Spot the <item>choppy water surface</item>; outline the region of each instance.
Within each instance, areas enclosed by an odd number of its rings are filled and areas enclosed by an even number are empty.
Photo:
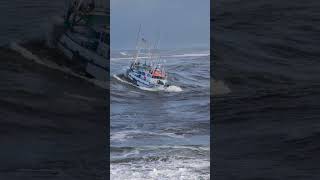
[[[1,15],[0,18],[1,25],[0,38],[0,45],[2,45],[14,41],[26,41],[32,39],[44,39],[50,29],[50,24],[53,20],[54,17],[60,16],[64,13],[66,0],[47,1],[49,0],[23,0],[25,1],[17,0],[12,0],[10,1],[1,1],[0,4]],[[10,17],[10,20],[7,18]]]
[[[107,111],[106,104],[108,95],[105,90],[88,83],[78,76],[74,76],[70,71],[64,71],[66,63],[59,66],[52,62],[66,62],[66,58],[53,49],[47,48],[45,43],[47,34],[50,30],[51,17],[60,17],[63,13],[65,0],[52,1],[48,0],[13,0],[0,2],[0,60],[0,95],[0,113],[2,117],[0,121],[1,150],[0,179],[60,179],[95,180],[106,179],[106,161],[105,142],[106,138],[105,129]],[[18,41],[25,43],[14,44]],[[11,46],[5,46],[8,42]]]
[[[163,57],[166,57],[166,67],[169,74],[168,78],[170,82],[175,87],[167,91],[148,91],[140,89],[126,82],[123,78],[123,74],[128,66],[130,61],[126,57],[130,57],[130,52],[113,53],[111,61],[111,163],[111,179],[209,179],[210,149],[209,145],[210,131],[209,112],[210,114],[209,101],[210,94],[209,71],[210,66],[208,51],[182,52],[163,52]],[[121,57],[117,54],[122,54]]]
[[[320,114],[319,97],[320,88],[319,33],[320,26],[319,15],[320,2],[310,0],[306,1],[290,0],[279,1],[275,0],[264,1],[260,0],[221,0],[215,2],[211,24],[213,29],[214,65],[212,73],[216,79],[224,82],[230,88],[231,94],[214,96],[212,101],[214,130],[213,143],[214,148],[213,153],[215,178],[224,179],[319,179],[319,157],[317,156],[319,147],[320,126],[319,121]]]

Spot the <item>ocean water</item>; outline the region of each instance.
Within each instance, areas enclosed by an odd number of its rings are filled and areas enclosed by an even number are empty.
[[[0,45],[4,45],[13,41],[25,41],[37,39],[44,39],[50,29],[51,23],[55,17],[63,15],[66,0],[47,1],[49,0],[14,0],[10,1],[0,1],[0,9],[1,13],[0,20],[1,24],[0,37]],[[9,16],[10,20],[7,20]]]
[[[85,180],[92,179],[97,180],[106,179],[107,160],[106,151],[106,123],[108,95],[105,90],[74,74],[62,64],[66,58],[53,49],[46,47],[47,36],[55,19],[63,14],[65,0],[50,1],[46,0],[14,0],[0,2],[0,84],[0,112],[1,116],[0,123],[1,148],[0,179],[70,179]],[[59,65],[53,62],[60,62]]]
[[[319,56],[320,2],[309,0],[305,1],[293,0],[222,0],[214,2],[213,15],[211,22],[213,48],[212,77],[226,85],[231,91],[227,94],[218,94],[212,97],[213,129],[214,133],[212,137],[213,147],[212,155],[214,174],[215,179],[279,179],[320,179],[319,161],[320,113],[319,101],[320,97],[320,77],[319,73],[320,65]],[[213,87],[218,86],[213,81]]]
[[[172,87],[165,91],[164,90],[150,91],[139,88],[126,81],[123,75],[130,64],[129,57],[133,55],[131,51],[113,51],[111,58],[111,112],[110,132],[111,152],[110,156],[111,160],[110,171],[111,169],[111,179],[115,180],[136,179],[210,179],[210,122],[209,118],[210,112],[210,56],[208,51],[189,50],[187,51],[165,51],[161,52],[161,56],[165,59],[165,64],[168,74],[168,79]]]

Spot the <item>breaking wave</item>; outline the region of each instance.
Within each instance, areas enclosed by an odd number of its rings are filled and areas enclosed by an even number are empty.
[[[200,159],[184,159],[177,157],[164,157],[162,158],[155,158],[152,160],[146,158],[141,160],[137,162],[130,162],[114,164],[111,164],[111,171],[110,178],[116,180],[128,180],[157,179],[202,179],[206,180],[210,179],[210,174],[206,171],[210,165],[210,161],[204,161]],[[205,172],[201,174],[197,172]]]
[[[178,135],[174,133],[166,132],[153,132],[149,131],[133,130],[127,130],[125,131],[121,131],[113,133],[111,133],[111,140],[114,141],[126,141],[132,138],[142,137],[153,137],[151,136],[159,137],[159,136],[163,137],[180,138],[184,138],[184,135]]]

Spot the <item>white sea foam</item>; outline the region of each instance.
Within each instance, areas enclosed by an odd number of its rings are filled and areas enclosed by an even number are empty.
[[[134,84],[130,82],[125,80],[126,79],[123,79],[118,76],[114,74],[113,77],[119,81],[123,83],[124,83],[135,86]]]
[[[128,130],[126,131],[120,131],[115,133],[111,133],[110,138],[111,141],[125,141],[132,138],[134,134],[142,133],[140,132],[142,131],[134,130]]]
[[[111,141],[120,142],[126,141],[130,139],[135,138],[135,137],[143,135],[144,137],[151,136],[158,136],[174,138],[185,138],[184,135],[178,135],[173,133],[161,132],[142,131],[140,130],[124,130],[126,131],[122,131],[111,133],[111,138],[110,136]]]
[[[167,87],[163,87],[151,88],[143,87],[135,86],[138,87],[140,89],[147,91],[157,91],[172,92],[181,92],[182,90],[183,89],[177,86],[171,85]]]
[[[110,169],[111,174],[110,175],[111,179],[116,180],[129,180],[127,179],[134,180],[152,179],[163,180],[174,179],[185,180],[196,180],[201,179],[205,180],[210,179],[209,168],[210,170],[210,164],[209,160],[203,159],[192,159],[173,157],[169,157],[171,158],[165,160],[161,159],[153,161],[147,160],[142,160],[137,162],[117,163],[111,163]]]
[[[152,145],[148,146],[145,146],[137,148],[137,149],[142,150],[151,150],[168,149],[180,149],[178,150],[186,149],[196,151],[210,151],[210,147],[204,146],[194,146],[178,145]]]
[[[125,56],[128,55],[124,52],[120,52],[120,54]]]
[[[119,159],[129,158],[130,157],[139,156],[141,152],[137,149],[133,149],[135,150],[130,150],[126,151],[125,149],[125,151],[121,153],[116,155],[114,154],[112,154],[111,161]]]
[[[179,92],[183,91],[181,87],[172,85],[172,86],[167,87],[165,90],[165,91],[170,92]]]

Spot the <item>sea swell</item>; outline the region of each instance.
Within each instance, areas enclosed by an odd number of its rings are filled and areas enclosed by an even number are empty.
[[[320,5],[319,1],[283,1],[227,0],[215,2],[213,12],[212,24],[213,36],[213,60],[211,64],[211,77],[220,80],[229,87],[231,93],[221,96],[213,96],[211,102],[214,132],[213,137],[213,146],[217,148],[212,153],[214,159],[215,178],[222,179],[252,179],[264,177],[270,179],[319,179],[318,168],[304,168],[314,166],[319,159],[308,158],[316,155],[312,148],[318,148],[315,138],[317,132],[319,113],[319,103],[314,99],[319,99],[319,72],[320,62],[317,57],[319,56],[319,10]],[[305,143],[302,147],[300,135]],[[218,83],[213,81],[213,87]]]

